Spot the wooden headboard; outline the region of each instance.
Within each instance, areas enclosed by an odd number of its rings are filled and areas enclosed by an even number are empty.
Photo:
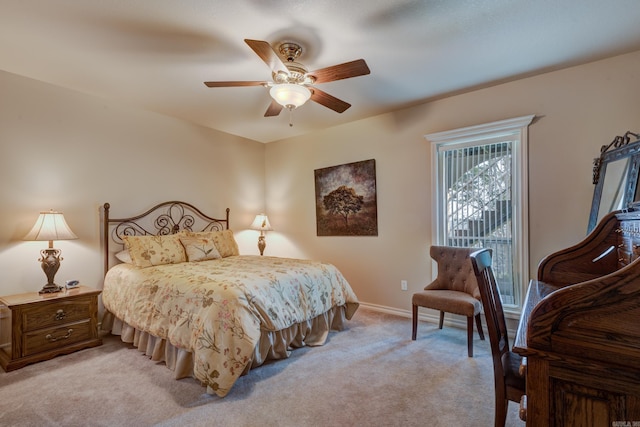
[[[108,271],[112,252],[109,248],[111,243],[120,250],[124,248],[124,242],[121,236],[150,235],[167,235],[176,233],[183,230],[194,231],[209,231],[229,229],[229,208],[226,209],[226,218],[218,219],[207,215],[191,204],[179,201],[168,201],[159,204],[140,214],[125,218],[110,218],[110,203],[103,204],[103,230],[104,260],[104,275]]]

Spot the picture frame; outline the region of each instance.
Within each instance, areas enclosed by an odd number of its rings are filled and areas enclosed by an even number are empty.
[[[378,236],[376,174],[375,159],[361,161],[318,169],[314,170],[315,186],[316,214],[317,236]]]

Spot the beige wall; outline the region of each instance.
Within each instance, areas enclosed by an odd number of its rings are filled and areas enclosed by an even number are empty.
[[[279,255],[291,254],[333,262],[341,269],[362,301],[407,312],[410,308],[411,294],[425,286],[432,274],[427,250],[431,243],[431,163],[430,146],[423,136],[431,133],[532,114],[537,116],[529,131],[530,239],[530,265],[532,276],[542,256],[577,242],[585,236],[593,189],[591,179],[593,158],[598,156],[600,147],[628,130],[640,131],[640,83],[637,71],[640,67],[640,52],[626,55],[500,85],[432,102],[308,135],[268,144],[266,148],[266,205],[270,220],[276,232],[269,233],[267,253]],[[317,237],[315,228],[314,169],[368,159],[376,159],[379,237]],[[400,282],[408,279],[409,291],[400,291]]]
[[[52,208],[63,211],[72,230],[79,236],[79,240],[56,242],[55,247],[62,249],[64,259],[55,280],[59,284],[74,277],[87,284],[102,287],[102,260],[100,256],[99,206],[110,201],[113,216],[128,216],[167,200],[181,200],[193,203],[208,213],[223,215],[226,207],[231,208],[231,228],[236,232],[242,251],[257,254],[255,246],[256,232],[246,230],[256,213],[264,209],[264,148],[263,144],[192,125],[182,121],[77,93],[0,71],[0,204],[0,295],[39,290],[47,280],[37,261],[40,249],[47,247],[47,242],[25,242],[21,240],[33,225],[40,211]]]
[[[41,210],[52,208],[62,210],[79,240],[56,243],[65,258],[57,277],[59,283],[72,277],[100,287],[102,271],[100,254],[98,206],[109,201],[114,215],[127,215],[169,199],[183,199],[214,213],[232,208],[232,225],[243,253],[257,253],[255,232],[246,230],[256,212],[266,209],[275,231],[268,233],[266,255],[289,256],[319,259],[335,263],[343,272],[363,302],[406,312],[410,307],[410,295],[424,286],[432,275],[427,251],[431,243],[430,146],[423,136],[430,133],[531,114],[538,115],[529,132],[531,259],[532,274],[543,255],[576,242],[585,235],[592,193],[591,166],[601,146],[627,130],[640,131],[640,86],[636,70],[640,68],[640,52],[455,96],[300,137],[265,145],[6,73],[0,72],[0,221],[0,294],[38,290],[46,280],[36,260],[45,243],[21,241]],[[379,233],[378,237],[316,237],[313,169],[368,159],[376,159]],[[409,281],[409,291],[399,290],[402,279]]]

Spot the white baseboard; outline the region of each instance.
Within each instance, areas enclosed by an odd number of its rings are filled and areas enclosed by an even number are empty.
[[[411,319],[413,313],[409,310],[399,309],[391,307],[367,303],[360,302],[360,305],[366,308],[383,313],[395,315]],[[466,330],[467,326],[467,322],[466,317],[454,315],[446,312],[444,320],[444,325],[460,328]],[[418,312],[418,320],[433,323],[437,325],[439,322],[439,312],[434,310],[420,308]]]
[[[411,319],[412,315],[411,311],[392,307],[360,302],[360,306],[376,311],[388,314],[395,315]],[[466,331],[467,327],[467,321],[466,317],[449,313],[445,313],[444,322],[444,327],[455,327]],[[418,312],[418,320],[433,323],[437,325],[439,322],[439,312],[435,310],[420,308]],[[517,319],[513,319],[505,315],[506,319],[509,338],[513,341],[515,338],[515,334],[517,327]],[[482,318],[483,328],[485,335],[488,334],[486,320],[483,313]]]

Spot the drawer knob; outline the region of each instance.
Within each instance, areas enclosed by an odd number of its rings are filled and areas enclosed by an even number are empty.
[[[50,342],[55,342],[59,340],[61,340],[68,339],[71,335],[73,331],[73,329],[68,329],[67,333],[66,334],[61,336],[55,337],[50,334],[48,334],[44,337]]]
[[[55,320],[63,320],[66,316],[66,314],[64,310],[62,309],[58,309],[55,315]]]

